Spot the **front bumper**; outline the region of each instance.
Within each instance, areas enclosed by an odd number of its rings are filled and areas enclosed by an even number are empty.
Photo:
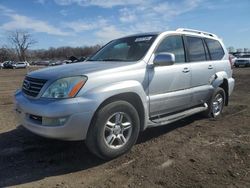
[[[89,126],[94,113],[93,104],[91,107],[91,101],[87,99],[81,98],[73,98],[60,100],[38,99],[29,99],[25,95],[20,91],[15,94],[15,110],[19,120],[22,126],[23,126],[32,132],[38,135],[45,137],[63,140],[85,140]],[[30,118],[32,115],[42,117],[51,118],[55,118],[68,117],[65,123],[61,125],[53,126],[45,126],[40,122]]]

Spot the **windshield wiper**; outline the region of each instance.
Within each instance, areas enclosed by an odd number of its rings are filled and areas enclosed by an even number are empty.
[[[123,59],[107,58],[105,59],[101,59],[96,61],[127,61]]]
[[[85,61],[130,61],[128,60],[120,59],[110,58],[107,58],[103,59],[89,59]]]

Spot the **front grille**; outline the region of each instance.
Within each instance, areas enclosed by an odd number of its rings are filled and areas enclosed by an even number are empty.
[[[43,87],[47,80],[34,78],[29,77],[25,77],[25,80],[23,82],[22,90],[25,94],[29,96],[36,97],[39,93],[42,88]]]

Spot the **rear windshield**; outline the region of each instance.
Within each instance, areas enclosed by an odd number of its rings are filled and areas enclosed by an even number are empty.
[[[88,59],[88,61],[137,61],[144,57],[146,53],[157,36],[158,35],[143,35],[141,36],[136,36],[123,38],[111,41],[98,51],[98,52]]]

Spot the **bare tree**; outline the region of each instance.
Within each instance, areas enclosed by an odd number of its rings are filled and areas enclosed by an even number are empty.
[[[34,44],[37,42],[32,38],[32,37],[30,33],[26,31],[16,30],[9,35],[9,39],[12,44],[13,45],[15,49],[19,60],[21,61],[25,61],[26,59],[26,53],[29,48]]]
[[[15,50],[11,48],[9,48],[6,46],[2,46],[0,49],[0,62],[3,62],[9,60],[16,60],[16,57]]]
[[[39,59],[37,60],[63,60],[68,59],[72,56],[74,56],[78,58],[82,57],[86,57],[96,52],[102,46],[98,45],[93,45],[95,46],[74,47],[70,47],[68,46],[55,48],[51,47],[49,49],[31,50],[27,51],[27,55],[28,53],[33,60]]]

